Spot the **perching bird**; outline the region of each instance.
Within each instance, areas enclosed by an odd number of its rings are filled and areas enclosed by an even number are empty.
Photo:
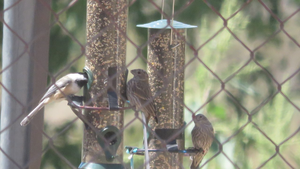
[[[71,73],[64,76],[55,82],[56,83],[50,86],[50,87],[41,99],[39,104],[22,120],[20,124],[21,126],[25,126],[29,124],[32,119],[39,111],[41,109],[47,104],[55,100],[62,99],[68,96],[76,94],[83,86],[87,83],[88,79],[87,75],[84,73]]]
[[[137,110],[141,110],[145,115],[146,119],[146,123],[147,125],[151,116],[155,118],[156,123],[158,123],[158,119],[156,115],[156,108],[154,104],[152,95],[149,84],[148,76],[147,72],[141,69],[133,69],[135,70],[131,70],[131,73],[135,76],[130,80],[128,81],[127,88],[127,96],[130,103],[133,107],[134,105]]]
[[[203,114],[199,114],[195,115],[193,113],[193,120],[195,124],[195,126],[192,131],[192,141],[195,149],[199,149],[202,148],[203,152],[200,152],[195,155],[196,156],[191,156],[192,162],[190,169],[197,169],[203,158],[205,156],[209,149],[214,139],[214,130],[212,125],[208,120]]]

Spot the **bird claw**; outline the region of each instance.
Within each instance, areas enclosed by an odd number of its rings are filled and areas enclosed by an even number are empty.
[[[201,153],[205,154],[205,150],[204,150],[201,148],[197,149],[199,148],[191,147],[189,147],[185,150],[189,151],[193,151],[190,153],[189,152],[190,156],[194,156],[196,154]]]
[[[205,152],[206,151],[201,148],[198,149],[198,148],[193,149],[198,152],[196,153],[203,153],[204,155]]]
[[[82,106],[83,98],[84,100],[83,96],[79,96],[71,95],[66,97],[68,97],[68,105],[74,108],[76,108]]]
[[[197,148],[193,147],[188,147],[187,150],[195,150]]]

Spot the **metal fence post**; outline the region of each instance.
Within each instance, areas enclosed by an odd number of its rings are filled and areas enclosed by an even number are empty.
[[[100,107],[108,107],[108,90],[115,90],[106,88],[115,83],[116,94],[118,95],[118,106],[123,108],[124,102],[121,96],[125,91],[124,87],[126,83],[125,78],[123,74],[125,66],[126,48],[126,37],[121,33],[126,34],[127,20],[127,0],[101,0],[97,1],[91,0],[87,0],[87,42],[86,53],[87,57],[86,61],[86,65],[91,71],[93,73],[94,81],[89,91],[92,101],[91,106]],[[123,168],[123,139],[122,139],[115,156],[113,160],[107,160],[104,149],[99,144],[93,131],[88,126],[84,129],[82,164],[86,164],[85,168]],[[93,110],[85,114],[85,115],[89,122],[96,128],[100,130],[108,126],[116,126],[120,131],[123,127],[123,111],[105,111]],[[112,75],[109,69],[116,67],[115,73],[118,73],[114,80],[107,77]],[[123,135],[121,131],[120,136],[122,138]]]
[[[26,0],[18,2],[18,0],[4,0],[4,9],[11,8],[4,12],[4,18],[3,39],[3,43],[2,88],[2,101],[0,139],[0,168],[6,169],[11,168],[30,168],[35,169],[40,168],[42,149],[42,134],[40,130],[43,126],[43,113],[38,114],[30,125],[25,128],[19,125],[22,116],[29,112],[34,105],[39,101],[36,98],[32,104],[32,99],[41,96],[45,89],[47,84],[48,66],[49,36],[50,32],[49,26],[50,16],[50,12],[40,1],[34,0]],[[43,3],[50,3],[52,0],[47,0]],[[30,103],[31,106],[27,107]]]

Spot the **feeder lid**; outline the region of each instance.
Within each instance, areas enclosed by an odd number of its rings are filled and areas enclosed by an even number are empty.
[[[170,25],[168,24],[168,20],[166,19],[162,19],[162,20],[155,21],[148,23],[144,24],[140,24],[136,26],[138,27],[146,28],[157,29],[171,29]],[[198,27],[196,26],[187,24],[173,20],[173,28],[178,29],[194,28]],[[170,24],[172,24],[172,20],[170,20]]]

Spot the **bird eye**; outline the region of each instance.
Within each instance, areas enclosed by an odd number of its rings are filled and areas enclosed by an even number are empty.
[[[138,70],[138,74],[141,74],[140,70],[139,72]]]

